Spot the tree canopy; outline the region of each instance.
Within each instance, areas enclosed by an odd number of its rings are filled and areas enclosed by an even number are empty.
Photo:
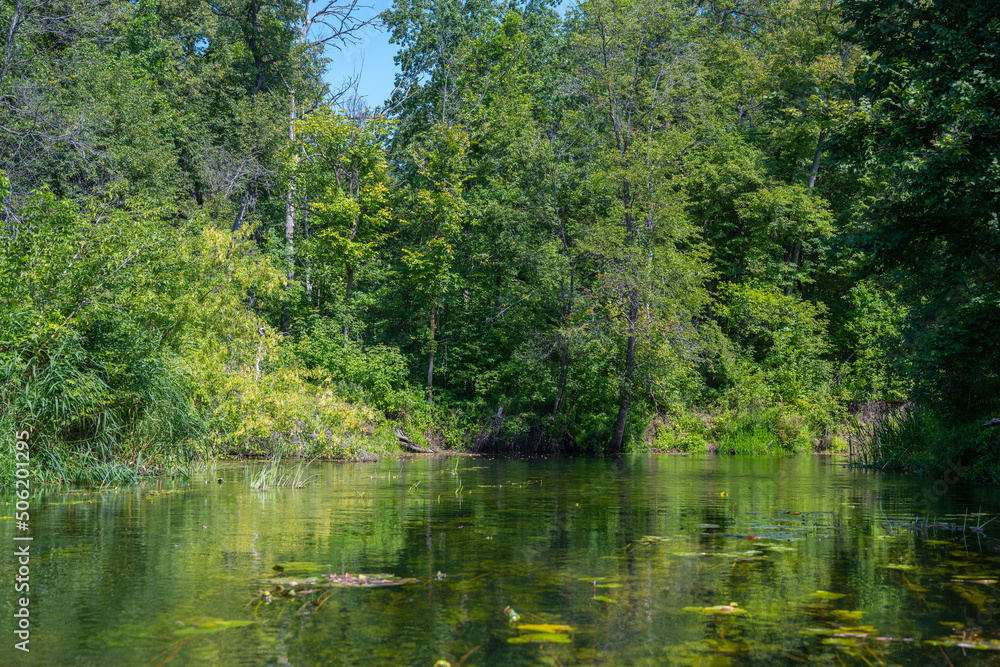
[[[18,423],[37,433],[59,475],[98,468],[125,477],[144,471],[144,462],[246,452],[362,457],[397,448],[398,434],[417,444],[524,453],[670,450],[769,453],[840,447],[876,404],[894,425],[933,424],[945,456],[991,461],[997,431],[977,427],[1000,410],[998,248],[998,19],[983,3],[887,0],[581,1],[561,13],[551,1],[399,0],[375,20],[352,3],[239,0],[13,0],[0,8],[5,37],[0,60],[0,190],[0,412],[10,434]],[[372,109],[324,83],[326,45],[350,43],[360,28],[377,19],[398,48],[395,91]],[[892,456],[902,468],[929,459]]]

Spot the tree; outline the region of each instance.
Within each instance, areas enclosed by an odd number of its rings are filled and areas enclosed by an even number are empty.
[[[899,286],[911,307],[906,325],[920,399],[953,418],[991,414],[1000,408],[1000,349],[995,332],[1000,329],[1000,292],[996,289],[1000,258],[1000,191],[995,187],[1000,178],[1000,117],[994,112],[1000,102],[1000,66],[995,55],[1000,38],[1000,20],[991,6],[971,0],[917,3],[896,0],[844,0],[844,12],[852,24],[849,35],[872,54],[858,72],[857,83],[870,111],[869,121],[858,127],[858,140],[865,150],[862,164],[870,198],[861,240],[880,274]]]
[[[303,213],[303,258],[307,263],[306,292],[309,306],[322,312],[320,289],[324,291],[326,300],[342,303],[345,309],[343,329],[345,338],[349,335],[353,317],[351,303],[355,288],[357,271],[372,261],[379,250],[391,215],[388,203],[388,166],[382,143],[391,125],[384,117],[374,117],[364,120],[353,120],[343,113],[321,108],[296,124],[296,135],[300,140],[289,149],[296,157],[296,189],[308,201],[308,219]]]
[[[437,325],[443,297],[456,287],[458,277],[454,269],[456,243],[467,222],[463,184],[468,177],[466,161],[468,149],[468,137],[463,129],[437,122],[413,149],[412,158],[417,166],[418,178],[411,193],[409,211],[402,223],[409,235],[410,242],[402,248],[402,264],[406,267],[408,284],[417,291],[425,307],[429,322],[426,349],[428,359],[426,381],[428,402],[433,401],[433,387]]]
[[[683,196],[677,180],[684,155],[697,138],[691,131],[700,103],[700,54],[691,29],[695,20],[680,6],[641,2],[621,4],[597,0],[581,4],[576,19],[582,82],[594,111],[600,114],[604,134],[599,156],[601,170],[590,179],[596,196],[606,201],[606,211],[591,234],[590,247],[599,259],[608,316],[623,337],[624,359],[620,372],[618,409],[607,450],[613,453],[621,452],[636,385],[637,351],[641,338],[652,339],[653,330],[670,331],[679,339],[705,302],[702,284],[707,271],[694,244],[694,231],[684,212]]]

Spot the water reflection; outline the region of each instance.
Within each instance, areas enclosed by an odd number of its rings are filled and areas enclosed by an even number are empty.
[[[47,664],[433,664],[439,660],[466,664],[765,664],[801,662],[975,664],[1000,656],[1000,565],[991,517],[999,510],[995,491],[951,485],[925,495],[937,480],[918,481],[857,471],[816,456],[775,459],[635,456],[619,460],[579,459],[492,461],[463,457],[384,461],[376,464],[314,464],[307,487],[252,491],[245,467],[215,468],[187,483],[100,494],[53,493],[33,503],[32,653],[26,657],[0,646],[0,660]],[[388,573],[420,582],[384,587],[341,587],[316,578],[328,574]],[[1,597],[5,618],[12,618],[13,592]],[[276,585],[296,598],[260,595]],[[0,575],[10,582],[14,565],[4,558]],[[0,526],[8,545],[14,523],[7,518]]]

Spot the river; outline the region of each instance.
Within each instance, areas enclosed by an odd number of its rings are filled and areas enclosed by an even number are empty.
[[[493,460],[462,456],[386,460],[376,463],[317,463],[287,467],[303,487],[252,488],[261,464],[207,467],[186,480],[113,491],[52,491],[31,499],[30,654],[14,650],[10,631],[0,648],[0,663],[52,665],[444,665],[476,665],[979,664],[1000,659],[1000,553],[999,493],[995,489],[969,487],[954,473],[939,479],[913,479],[850,468],[836,457],[757,458],[641,455],[621,458]],[[0,540],[13,546],[13,502],[1,509]],[[5,625],[10,629],[18,595],[10,584],[0,600]],[[14,581],[16,561],[0,559],[0,581]]]

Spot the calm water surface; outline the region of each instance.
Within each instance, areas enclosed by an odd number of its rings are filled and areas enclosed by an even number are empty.
[[[434,665],[439,659],[462,665],[674,664],[982,664],[1000,661],[1000,541],[1000,521],[987,523],[1000,509],[996,491],[933,479],[913,480],[845,468],[837,459],[639,456],[622,459],[494,461],[463,457],[390,460],[372,464],[312,464],[306,488],[250,489],[251,467],[217,468],[179,484],[163,484],[113,493],[52,493],[32,500],[31,654],[12,650],[13,585],[0,598],[4,632],[0,664],[187,665]],[[418,580],[393,587],[332,587],[327,574],[386,574]],[[0,541],[12,546],[13,505],[1,508]],[[0,560],[0,580],[12,582],[15,566],[9,556]],[[303,593],[291,600],[280,596],[290,586]]]

